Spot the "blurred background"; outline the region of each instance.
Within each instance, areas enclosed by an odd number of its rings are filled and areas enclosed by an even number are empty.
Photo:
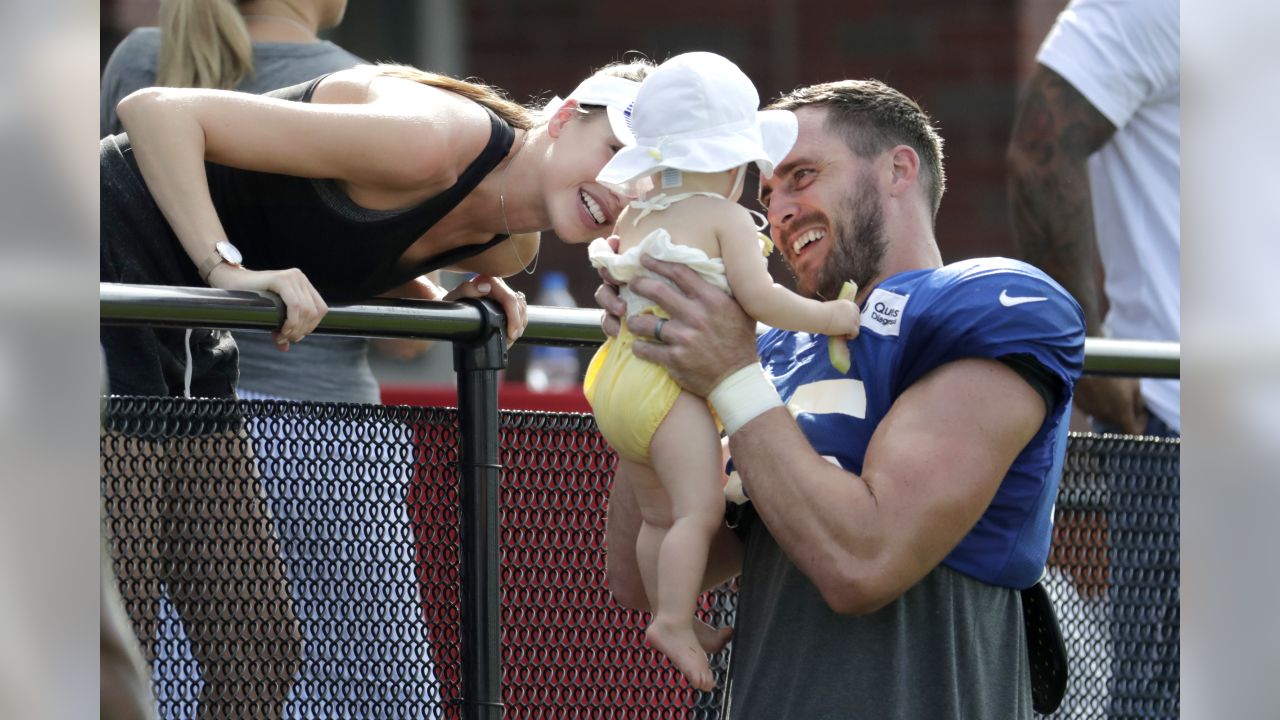
[[[596,68],[634,51],[658,62],[690,50],[716,51],[736,62],[756,84],[763,103],[797,86],[846,78],[879,78],[917,100],[936,120],[944,139],[949,186],[938,217],[939,242],[946,261],[990,255],[1016,256],[1006,200],[1004,162],[1018,92],[1033,65],[1035,50],[1067,0],[990,0],[960,3],[949,0],[915,0],[907,3],[876,0],[710,0],[703,2],[598,3],[569,0],[357,0],[350,3],[342,26],[323,36],[369,61],[400,62],[461,77],[474,76],[508,91],[517,102],[536,103],[567,92]],[[568,277],[568,289],[579,306],[595,307],[591,298],[599,279],[586,261],[586,245],[568,246],[545,232],[537,276],[516,275],[508,283],[536,299],[545,270],[562,270]],[[408,362],[373,353],[373,367],[384,386],[452,382],[452,351],[440,344],[422,357]],[[131,28],[156,24],[159,0],[103,0],[101,20],[101,65]],[[511,353],[507,382],[522,382],[530,348],[518,344]],[[776,280],[790,286],[792,276],[775,255],[770,266]],[[590,353],[581,351],[582,368]],[[756,195],[750,186],[743,198]]]

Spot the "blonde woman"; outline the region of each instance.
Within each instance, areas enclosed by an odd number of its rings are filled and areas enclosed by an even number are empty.
[[[321,338],[294,345],[318,322],[326,299],[368,297],[409,283],[430,299],[444,297],[444,291],[418,276],[443,267],[482,273],[450,297],[490,294],[505,305],[513,339],[523,329],[524,302],[498,279],[530,264],[537,252],[538,230],[552,228],[567,241],[587,241],[612,224],[621,203],[593,179],[618,146],[612,128],[648,67],[641,64],[609,68],[584,82],[572,95],[535,115],[492,89],[402,67],[364,67],[328,75],[262,98],[217,91],[145,90],[119,105],[127,135],[105,139],[102,146],[102,280],[149,283],[266,289],[281,293],[289,307],[289,320],[276,336],[291,358]],[[103,328],[116,394],[230,396],[234,381],[237,351],[221,332]],[[259,659],[257,687],[239,687],[210,643],[202,650],[196,634],[235,633],[236,619],[208,615],[209,602],[188,602],[182,618],[202,667],[201,715],[215,716],[218,703],[239,694],[263,700],[239,703],[276,717],[298,665],[298,646],[281,624],[247,640],[236,663]],[[314,3],[316,13],[294,13],[307,4],[250,2],[237,6],[251,37],[255,71],[242,75],[241,88],[263,89],[268,76],[269,51],[308,56],[303,47],[343,63],[352,57],[300,30],[341,18],[341,3]],[[418,682],[411,677],[378,682],[345,675],[352,687],[337,687],[332,662],[319,671],[305,668],[284,713],[314,716],[332,710],[314,702],[300,706],[308,679],[321,683],[332,698],[368,697],[365,712],[422,714],[420,704],[387,702],[382,691],[397,697]],[[297,606],[308,663],[323,648],[345,651],[371,644],[329,642],[316,628],[352,629],[335,616],[312,627],[304,601]],[[243,561],[271,538],[268,520],[239,547],[181,537],[205,554]],[[277,614],[293,614],[281,569],[261,559],[257,571],[279,579],[259,601]],[[220,18],[205,26],[236,28],[229,2],[183,2],[165,5],[195,5]],[[307,578],[305,568],[294,563],[288,522],[277,518],[290,578]],[[193,84],[196,77],[236,78],[237,72],[200,70],[200,53],[192,53],[192,73],[172,84]],[[328,375],[327,360],[318,358],[290,373]],[[273,498],[271,459],[259,457],[269,500]],[[216,244],[234,245],[243,258],[234,265]],[[117,64],[114,57],[104,80],[104,99]],[[370,667],[370,658],[350,658],[352,666]],[[154,626],[154,610],[134,614]],[[251,497],[253,488],[243,483],[238,495]],[[199,574],[200,564],[189,564],[183,572]],[[403,642],[386,651],[404,656]],[[200,577],[173,580],[199,586]],[[209,487],[205,477],[186,486]]]
[[[276,418],[273,432],[260,432],[261,418],[250,419],[248,429],[291,587],[292,608],[300,623],[302,660],[292,684],[280,683],[289,693],[284,712],[287,717],[316,717],[344,701],[352,712],[363,716],[410,717],[429,714],[429,703],[439,704],[424,614],[406,609],[419,606],[412,542],[404,498],[407,476],[360,473],[357,481],[287,465],[270,441],[288,436],[312,459],[343,445],[348,455],[363,448],[350,440],[364,423],[357,421],[310,422],[292,418]],[[123,132],[115,105],[135,90],[155,85],[228,89],[262,93],[363,64],[363,60],[317,35],[342,22],[346,0],[249,0],[166,0],[161,6],[161,27],[136,28],[113,52],[102,78],[100,125],[102,136]],[[367,359],[371,345],[368,339],[321,335],[282,353],[264,333],[235,333],[240,372],[237,394],[241,399],[277,399],[378,404],[380,391]],[[204,683],[179,615],[196,620],[204,615],[202,604],[181,598],[185,610],[179,614],[167,593],[156,607],[161,577],[136,574],[131,579],[136,617],[144,618],[149,650],[154,662],[161,717],[192,716],[202,693],[209,704],[223,683]],[[382,522],[344,523],[344,527],[374,536],[366,557],[347,562],[316,541],[319,525],[332,516],[331,500],[354,487],[361,491],[361,504],[379,509]],[[421,353],[427,342],[385,339],[400,355]],[[398,294],[414,295],[422,286],[415,282],[404,285]],[[402,430],[403,456],[411,454],[409,430]],[[181,597],[183,578],[171,578],[179,587],[168,591]],[[378,594],[391,601],[377,605],[367,601]]]

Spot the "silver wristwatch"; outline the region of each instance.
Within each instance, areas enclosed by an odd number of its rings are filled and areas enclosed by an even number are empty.
[[[213,269],[224,262],[237,267],[241,267],[242,255],[234,245],[228,241],[220,241],[215,246],[214,251],[197,267],[200,278],[207,283],[209,275]]]

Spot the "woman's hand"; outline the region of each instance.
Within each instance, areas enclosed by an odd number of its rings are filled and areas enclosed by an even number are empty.
[[[287,351],[290,343],[300,341],[315,329],[328,310],[328,306],[306,276],[299,269],[256,271],[221,263],[209,273],[208,282],[211,287],[227,290],[266,291],[279,295],[286,307],[286,318],[280,329],[272,332],[278,350]]]
[[[507,347],[511,346],[523,333],[527,325],[527,302],[523,293],[515,292],[500,278],[487,275],[477,275],[458,286],[444,297],[443,301],[452,301],[462,298],[477,298],[490,297],[499,303],[506,315],[507,321]]]

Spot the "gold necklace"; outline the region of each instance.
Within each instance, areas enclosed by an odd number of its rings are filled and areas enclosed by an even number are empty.
[[[512,239],[505,206],[505,182],[507,174],[519,154],[527,144],[528,130],[522,138],[520,147],[513,153],[502,171],[499,182],[499,203],[508,241],[512,243],[511,247],[523,271],[529,275],[534,274],[540,255],[540,237],[534,256],[530,261],[526,262],[521,255],[517,243]],[[533,267],[528,267],[531,261]]]

